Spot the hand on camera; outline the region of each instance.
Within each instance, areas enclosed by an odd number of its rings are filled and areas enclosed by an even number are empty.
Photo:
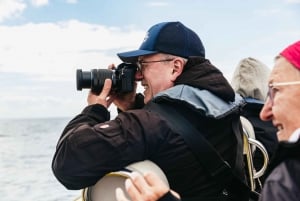
[[[137,84],[135,81],[134,86],[134,90],[132,92],[124,93],[112,93],[113,99],[113,103],[122,111],[126,111],[130,109],[134,109],[135,104],[135,100]]]
[[[127,111],[125,110],[133,109],[135,105],[135,100],[137,84],[136,82],[132,82],[129,80],[125,80],[125,82],[130,82],[133,89],[131,92],[124,92],[129,88],[125,88],[129,85],[120,85],[122,86],[117,92],[116,90],[112,90],[113,85],[112,84],[112,80],[110,79],[106,79],[101,92],[99,95],[95,94],[91,90],[88,96],[88,103],[89,105],[96,104],[100,104],[107,108],[111,105],[112,101],[121,111]],[[110,64],[112,65],[109,65],[108,69],[113,70],[116,68],[114,64]],[[134,71],[127,71],[129,70],[125,71],[130,73],[128,77],[131,77],[135,75],[130,74]],[[123,77],[122,77],[118,79],[123,79]]]
[[[130,109],[133,109],[135,105],[135,98],[136,94],[137,84],[138,83],[134,82],[134,89],[132,92],[124,93],[119,93],[111,92],[111,95],[113,99],[113,103],[117,106],[116,107],[122,111],[126,111]],[[114,64],[110,64],[112,65],[109,65],[108,69],[113,70],[116,68]]]
[[[110,106],[113,100],[113,96],[110,95],[110,93],[112,85],[112,80],[110,79],[105,79],[105,80],[102,91],[101,92],[99,95],[95,94],[91,91],[89,92],[87,100],[88,104],[88,105],[99,104],[100,104],[107,108]]]

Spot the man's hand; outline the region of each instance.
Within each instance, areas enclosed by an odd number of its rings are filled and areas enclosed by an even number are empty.
[[[113,103],[117,106],[116,107],[122,111],[126,111],[130,109],[133,109],[135,105],[135,100],[137,85],[136,81],[134,84],[134,89],[132,92],[126,93],[117,93],[111,92],[111,98],[113,99]],[[116,69],[116,66],[114,64],[110,64],[107,69],[114,70]]]
[[[145,173],[144,176],[137,173],[133,172],[131,178],[126,180],[125,184],[126,190],[132,201],[156,201],[163,197],[164,195],[170,191],[169,187],[155,174],[151,172]],[[118,201],[129,201],[125,196],[124,192],[121,188],[117,188],[116,191],[116,196]],[[176,197],[179,198],[178,194],[174,192],[171,193]]]
[[[132,92],[119,94],[113,94],[114,99],[113,102],[121,111],[126,111],[130,109],[134,109],[135,103],[136,91],[137,87],[137,83],[135,81],[134,86],[134,90]]]
[[[114,97],[110,95],[110,93],[112,85],[112,80],[110,79],[106,79],[104,83],[103,89],[102,90],[100,94],[98,95],[95,94],[90,91],[87,99],[88,105],[99,104],[100,104],[107,108],[111,105],[112,102]]]

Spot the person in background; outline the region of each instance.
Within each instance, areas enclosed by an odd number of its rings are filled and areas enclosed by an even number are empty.
[[[264,184],[259,201],[280,201],[284,200],[293,201],[298,201],[300,197],[300,176],[299,172],[300,168],[300,103],[299,99],[300,95],[300,40],[286,47],[275,59],[275,64],[270,76],[268,85],[269,89],[268,97],[260,114],[261,119],[267,121],[272,121],[274,126],[278,129],[277,134],[279,145],[269,166],[267,173],[267,178]]]
[[[237,150],[242,148],[241,140],[242,136],[237,136],[232,125],[239,124],[239,111],[244,99],[236,94],[220,70],[213,65],[205,57],[205,49],[198,35],[180,22],[163,22],[150,27],[139,49],[118,54],[119,58],[126,63],[137,64],[137,71],[135,75],[135,81],[140,81],[144,89],[143,95],[136,95],[136,91],[126,94],[116,94],[111,91],[112,81],[106,78],[101,94],[88,93],[88,106],[66,126],[57,144],[56,151],[53,158],[52,167],[55,176],[67,189],[81,189],[93,185],[107,173],[122,169],[132,163],[148,159],[158,165],[166,175],[171,188],[186,200],[241,200],[238,190],[231,188],[231,182],[218,182],[204,166],[206,162],[198,159],[184,140],[180,133],[175,127],[185,125],[174,125],[157,111],[155,106],[167,107],[174,111],[173,118],[180,115],[188,121],[211,144],[227,163],[226,168],[230,168],[240,179],[244,179],[243,163],[238,159],[242,158],[242,153]],[[121,111],[115,119],[110,120],[110,115],[107,109],[113,101]],[[141,104],[141,99],[145,105]]]
[[[270,159],[273,155],[277,146],[278,142],[276,134],[276,128],[272,125],[272,121],[262,121],[259,116],[261,110],[267,97],[268,89],[267,83],[270,74],[270,70],[265,64],[258,60],[252,57],[248,57],[241,60],[238,64],[235,70],[231,81],[231,85],[235,91],[235,92],[240,94],[244,99],[246,103],[242,110],[242,116],[246,117],[251,123],[254,129],[255,135],[255,139],[262,143],[266,149]],[[257,171],[262,168],[264,161],[263,155],[259,149],[256,149],[253,160],[254,166]],[[263,184],[265,178],[264,175],[260,178],[261,184]]]

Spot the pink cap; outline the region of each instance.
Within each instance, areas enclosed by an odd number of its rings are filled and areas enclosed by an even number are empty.
[[[280,55],[284,57],[292,64],[297,68],[300,70],[300,41],[298,41],[290,45],[281,52]]]

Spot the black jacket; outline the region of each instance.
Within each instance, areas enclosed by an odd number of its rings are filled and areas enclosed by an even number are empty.
[[[299,174],[300,166],[300,138],[297,143],[292,143],[280,142],[277,150],[271,162],[270,167],[268,170],[268,176],[263,187],[259,201],[281,201],[285,200],[290,201],[298,201],[300,197],[300,172]]]
[[[66,126],[59,140],[52,164],[53,171],[58,180],[69,189],[80,189],[94,184],[107,173],[119,170],[131,163],[147,159],[151,160],[157,164],[165,173],[172,189],[176,191],[184,198],[199,196],[208,197],[220,195],[226,186],[215,181],[199,163],[180,135],[172,127],[167,120],[150,108],[137,109],[119,113],[115,120],[109,120],[109,111],[101,105],[92,105],[87,107]],[[169,104],[176,108],[183,115],[205,136],[231,166],[235,167],[237,145],[237,141],[230,125],[239,118],[240,101],[235,101],[235,94],[220,71],[203,58],[190,58],[181,77],[177,81],[176,86],[155,97],[153,101]],[[203,79],[207,80],[204,82],[196,82]]]

